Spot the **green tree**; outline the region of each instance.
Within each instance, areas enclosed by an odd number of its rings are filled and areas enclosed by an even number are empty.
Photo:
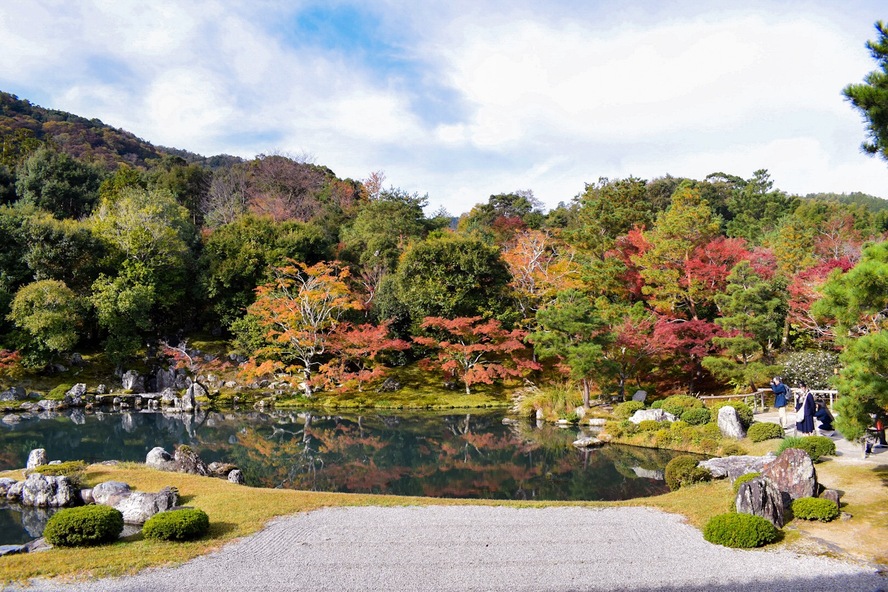
[[[611,339],[604,321],[588,296],[576,290],[566,290],[559,293],[554,301],[538,311],[536,317],[539,329],[530,335],[529,339],[534,345],[534,350],[541,360],[552,359],[562,360],[570,370],[570,377],[581,384],[584,406],[588,408],[590,399],[592,382],[596,376],[605,372],[606,361],[603,348]]]
[[[482,316],[487,317],[496,317],[512,311],[508,289],[510,275],[497,249],[478,239],[453,236],[441,236],[416,243],[404,253],[399,265],[396,277],[398,297],[410,311],[413,320],[418,321],[429,316],[449,318]]]
[[[867,41],[866,46],[870,51],[872,58],[878,63],[878,68],[868,74],[860,84],[851,84],[845,87],[843,94],[862,114],[867,121],[868,140],[862,143],[862,149],[869,154],[878,154],[884,159],[888,160],[888,26],[881,20],[875,23],[877,35],[876,41]]]
[[[793,212],[798,204],[798,199],[790,196],[779,190],[775,190],[767,170],[761,169],[754,172],[753,177],[745,182],[742,187],[735,189],[727,204],[732,218],[727,224],[727,236],[744,238],[752,244],[760,244],[765,234],[777,227],[782,219]]]
[[[101,180],[101,175],[98,169],[90,165],[80,162],[65,154],[44,148],[35,152],[22,163],[17,172],[16,190],[21,202],[32,204],[48,211],[58,218],[79,218],[91,212],[98,198],[98,191]]]
[[[82,322],[81,306],[77,295],[61,281],[53,280],[40,280],[27,285],[18,290],[12,302],[9,318],[27,337],[20,350],[24,356],[24,363],[31,367],[42,367],[50,361],[53,355],[71,351],[79,339],[79,326]]]
[[[143,266],[136,262],[126,260],[118,276],[112,277],[102,274],[93,284],[90,300],[96,310],[100,326],[107,331],[108,336],[105,343],[105,349],[109,359],[119,367],[126,361],[135,356],[154,327],[151,316],[155,303],[155,290]]]
[[[107,254],[106,245],[91,230],[88,222],[68,219],[58,220],[47,214],[37,214],[27,218],[24,230],[27,242],[27,251],[23,257],[35,280],[50,279],[60,280],[80,295],[85,295],[102,269],[102,261]]]
[[[576,198],[579,208],[570,235],[570,240],[588,251],[594,256],[600,258],[611,248],[618,237],[625,235],[635,226],[650,227],[655,218],[654,206],[648,198],[647,182],[631,176],[625,179],[610,180],[606,178],[600,178],[596,184],[587,184],[584,193]]]
[[[767,281],[757,275],[748,261],[740,261],[728,277],[728,285],[725,293],[716,295],[715,300],[723,315],[714,322],[724,329],[728,336],[713,338],[713,342],[724,350],[723,356],[710,356],[703,359],[703,366],[715,376],[730,383],[739,389],[747,385],[753,390],[777,370],[770,362],[774,343],[780,338],[780,330],[786,310],[785,299],[780,296],[785,292],[775,282]]]

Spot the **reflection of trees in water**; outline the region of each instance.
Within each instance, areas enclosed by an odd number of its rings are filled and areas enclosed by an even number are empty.
[[[616,499],[661,493],[666,485],[653,479],[639,478],[632,468],[660,470],[673,455],[661,451],[613,446],[587,451],[577,450],[570,444],[577,436],[577,429],[563,430],[548,426],[538,429],[528,425],[503,425],[501,412],[451,415],[414,415],[368,414],[356,416],[328,416],[311,412],[215,412],[170,417],[159,413],[87,414],[81,426],[62,417],[40,422],[23,422],[15,429],[0,433],[0,460],[14,455],[22,459],[11,466],[22,466],[31,447],[46,447],[50,458],[95,460],[116,459],[143,461],[148,450],[158,445],[170,450],[179,443],[189,443],[208,463],[215,460],[232,462],[241,468],[248,484],[270,487],[433,496],[529,499]]]

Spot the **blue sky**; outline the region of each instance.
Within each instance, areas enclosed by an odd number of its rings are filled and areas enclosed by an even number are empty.
[[[0,88],[43,106],[66,110],[131,131],[150,142],[206,154],[229,153],[247,157],[270,152],[308,154],[343,177],[364,178],[372,171],[385,171],[387,183],[429,195],[430,207],[461,213],[494,193],[531,189],[548,207],[570,199],[600,177],[656,177],[668,174],[701,178],[716,170],[751,178],[754,169],[768,168],[778,188],[793,193],[862,191],[888,198],[888,164],[860,153],[865,131],[861,117],[842,98],[841,89],[876,67],[863,44],[874,35],[873,22],[886,17],[884,2],[700,2],[454,1],[418,3],[412,2],[188,1],[0,1]]]

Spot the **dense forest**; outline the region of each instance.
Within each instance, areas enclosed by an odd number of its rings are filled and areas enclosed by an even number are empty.
[[[247,379],[276,376],[309,397],[315,390],[362,389],[381,380],[389,366],[415,364],[445,373],[449,385],[468,391],[476,384],[521,380],[580,392],[584,403],[599,392],[621,397],[640,386],[658,395],[757,389],[777,373],[817,388],[854,383],[853,362],[886,345],[867,340],[880,334],[886,304],[888,201],[861,193],[794,196],[780,190],[764,168],[747,177],[717,171],[700,180],[676,177],[597,179],[548,212],[529,190],[492,195],[456,219],[446,212],[427,213],[427,197],[387,185],[382,171],[361,180],[344,179],[308,158],[264,153],[250,160],[224,155],[209,157],[153,145],[121,130],[0,93],[0,373],[41,372],[80,350],[103,351],[120,369],[135,359],[176,353],[175,344],[198,332],[222,337],[249,360],[239,371]],[[839,358],[857,347],[857,358]]]

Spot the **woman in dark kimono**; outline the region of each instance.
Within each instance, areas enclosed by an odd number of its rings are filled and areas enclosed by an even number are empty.
[[[797,397],[796,404],[796,430],[803,435],[810,435],[814,433],[815,429],[814,423],[815,403],[814,397],[804,382],[800,383],[800,392]]]

